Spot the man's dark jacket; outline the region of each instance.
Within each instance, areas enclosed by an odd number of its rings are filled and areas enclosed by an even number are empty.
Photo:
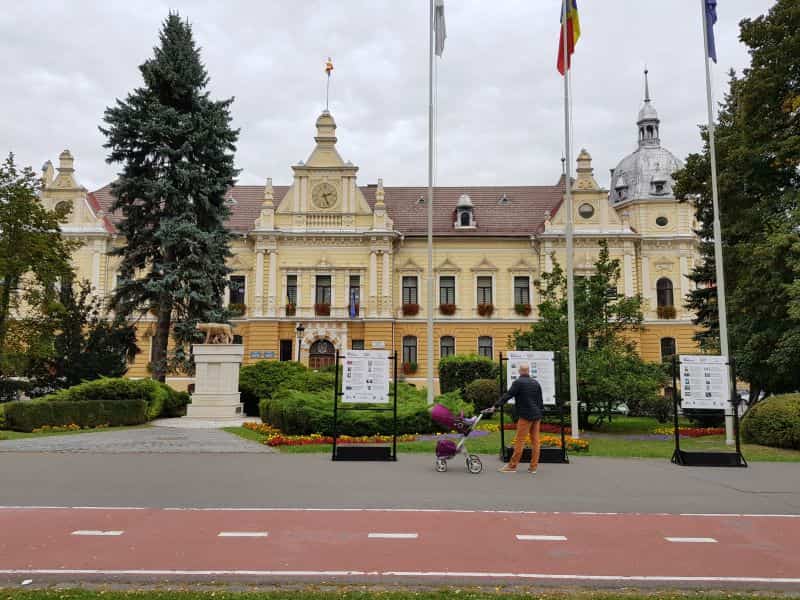
[[[494,406],[498,407],[504,404],[511,398],[515,398],[516,412],[518,418],[522,418],[528,420],[540,420],[543,416],[544,407],[541,386],[536,380],[526,375],[518,377],[507,391]]]

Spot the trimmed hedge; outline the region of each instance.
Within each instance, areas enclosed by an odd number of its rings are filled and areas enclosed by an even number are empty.
[[[468,384],[477,379],[496,379],[498,374],[497,366],[491,359],[475,355],[453,355],[441,359],[439,365],[439,380],[442,393],[447,393],[458,390],[464,393]]]
[[[464,394],[464,399],[475,407],[475,410],[479,411],[491,407],[500,398],[499,385],[497,379],[477,379],[467,384]]]
[[[781,448],[800,449],[800,394],[788,394],[770,397],[758,403],[749,410],[741,422],[741,433],[745,442]]]
[[[147,419],[151,420],[160,417],[176,417],[186,415],[186,406],[191,401],[188,392],[179,392],[164,384],[151,379],[136,380],[121,378],[101,378],[76,385],[43,397],[39,400],[51,402],[56,401],[71,402],[93,400],[111,401],[130,400],[144,400],[147,404]]]
[[[8,427],[17,431],[30,432],[45,425],[54,426],[62,426],[74,424],[84,427],[135,425],[147,422],[148,404],[142,399],[86,400],[62,400],[46,401],[40,400],[8,403],[5,408],[5,415]]]
[[[333,435],[333,401],[332,390],[307,391],[282,388],[273,398],[263,400],[260,404],[262,420],[278,428],[284,433],[290,435],[309,435],[314,433]],[[439,430],[431,419],[427,402],[426,390],[414,388],[404,383],[398,383],[398,434],[431,433]],[[351,435],[389,434],[392,429],[392,413],[371,411],[344,411],[339,413],[339,433]],[[455,412],[469,415],[473,414],[473,407],[462,400],[458,392],[441,396],[436,400]]]
[[[285,361],[265,360],[240,368],[239,390],[246,414],[252,416],[259,414],[259,401],[271,398],[281,385],[288,384],[296,389],[304,379],[314,373],[304,365],[293,361]]]

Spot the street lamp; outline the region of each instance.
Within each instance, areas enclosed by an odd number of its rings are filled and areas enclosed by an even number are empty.
[[[301,360],[301,349],[302,339],[305,328],[302,323],[298,323],[296,328],[298,344],[297,358],[298,364]]]

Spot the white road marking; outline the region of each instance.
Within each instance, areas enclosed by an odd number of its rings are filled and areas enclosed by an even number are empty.
[[[80,536],[120,536],[125,532],[121,530],[76,530],[71,533],[71,535]]]
[[[567,537],[558,535],[539,535],[517,534],[516,539],[520,541],[567,541]]]
[[[272,570],[147,570],[127,569],[105,570],[69,569],[0,569],[0,575],[73,575],[77,576],[94,575],[117,576],[121,575],[142,576],[251,576],[274,577],[323,577],[350,576],[383,577],[389,576],[402,577],[475,578],[495,578],[557,580],[660,582],[691,582],[794,584],[800,584],[800,578],[778,577],[712,576],[629,575],[604,575],[492,572],[382,571],[361,571],[357,570],[341,571],[305,570],[286,571]]]
[[[716,539],[708,537],[665,537],[664,539],[669,542],[678,543],[717,543]]]
[[[374,539],[418,539],[418,533],[369,533],[367,538]]]
[[[223,531],[218,534],[218,537],[232,537],[255,538],[264,538],[268,537],[268,532],[246,531]]]

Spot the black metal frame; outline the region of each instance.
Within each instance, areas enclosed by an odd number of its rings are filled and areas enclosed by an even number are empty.
[[[556,406],[558,411],[561,434],[561,448],[540,447],[540,463],[561,464],[566,464],[570,462],[567,449],[564,419],[564,407],[562,399],[562,383],[561,352],[554,352],[554,363],[556,394]],[[500,416],[500,437],[501,441],[500,452],[500,460],[508,463],[513,453],[513,447],[506,446],[505,440],[504,417],[504,409],[502,405],[499,412]],[[499,373],[498,377],[500,396],[504,394],[506,390],[504,379],[505,372],[504,365],[508,360],[501,351],[499,359]],[[531,449],[525,447],[521,461],[528,462],[531,458]],[[545,415],[548,415],[548,409],[545,405]]]
[[[335,373],[333,419],[333,430],[332,461],[397,461],[397,386],[398,376],[396,351],[388,359],[393,362],[392,403],[392,407],[384,407],[356,405],[346,406],[340,403],[339,398],[344,395],[340,388],[339,368],[341,357],[337,349],[335,364],[336,368]],[[358,445],[354,444],[338,445],[337,441],[339,436],[338,425],[339,411],[363,411],[384,412],[393,411],[393,425],[391,446],[377,445]]]
[[[735,362],[732,358],[728,363],[730,378],[729,390],[731,395],[730,400],[733,412],[735,443],[735,452],[705,451],[688,451],[680,449],[680,437],[678,417],[678,411],[681,397],[678,391],[678,357],[673,355],[672,362],[674,429],[674,436],[675,448],[671,459],[672,463],[683,466],[734,467],[748,467],[747,463],[741,452],[739,417],[738,411],[740,400],[736,392]]]

